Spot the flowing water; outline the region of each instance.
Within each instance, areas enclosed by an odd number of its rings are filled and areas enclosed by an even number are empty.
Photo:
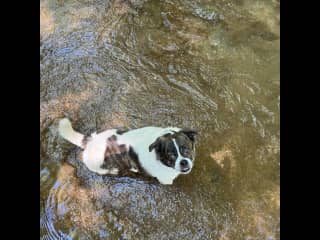
[[[280,2],[275,0],[218,0],[214,1],[168,0],[159,1],[137,0],[77,0],[40,0],[41,31],[40,36],[41,82],[40,101],[40,182],[40,239],[208,239],[227,240],[280,239],[280,184],[280,128],[279,124],[280,96],[280,19],[279,14]],[[194,168],[190,174],[178,177],[171,186],[164,186],[151,179],[124,177],[102,177],[89,172],[77,158],[79,150],[59,137],[57,133],[57,121],[64,116],[70,117],[75,129],[87,134],[118,126],[137,127],[149,125],[186,127],[199,130],[199,135],[196,150],[197,156]]]

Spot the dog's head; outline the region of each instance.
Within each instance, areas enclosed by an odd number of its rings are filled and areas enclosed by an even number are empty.
[[[197,134],[197,132],[193,130],[183,129],[176,132],[166,134],[157,138],[149,147],[150,153],[154,149],[157,156],[157,160],[161,161],[161,163],[176,170],[177,171],[183,174],[188,174],[191,170],[193,166],[194,162],[195,154],[195,137]]]

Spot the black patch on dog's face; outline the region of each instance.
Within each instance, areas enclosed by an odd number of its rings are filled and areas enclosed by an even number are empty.
[[[171,134],[167,134],[165,135],[160,137],[153,143],[149,146],[149,151],[155,150],[157,157],[158,161],[159,160],[165,165],[169,167],[173,167],[174,169],[176,158],[177,160],[178,154],[176,148],[172,140],[172,136]]]
[[[187,158],[193,161],[195,154],[194,150],[195,138],[196,132],[192,130],[184,130],[171,134],[167,134],[160,137],[153,143],[149,147],[149,151],[155,150],[158,160],[168,167],[175,168],[177,159],[178,159],[178,155],[180,154],[182,158]],[[175,140],[177,147],[175,145],[173,140]]]

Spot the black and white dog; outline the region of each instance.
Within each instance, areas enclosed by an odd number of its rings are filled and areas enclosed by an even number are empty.
[[[109,174],[114,176],[127,171],[138,172],[143,172],[158,179],[161,184],[172,184],[174,179],[181,174],[189,174],[194,164],[195,152],[195,141],[196,131],[171,127],[166,128],[154,127],[145,127],[131,130],[111,129],[105,131],[98,134],[94,133],[90,136],[86,136],[77,132],[73,129],[69,120],[65,118],[59,121],[59,132],[62,137],[83,149],[82,155],[82,159],[85,165],[92,171],[102,175]]]

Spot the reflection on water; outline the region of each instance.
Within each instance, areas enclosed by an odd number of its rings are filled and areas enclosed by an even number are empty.
[[[41,170],[40,223],[41,239],[254,239],[279,239],[280,223],[279,181],[280,153],[279,110],[280,106],[279,46],[280,36],[279,1],[230,0],[220,1],[201,0],[157,1],[140,0],[86,1],[62,1],[40,0],[41,30],[40,35],[41,103],[40,107],[41,149]],[[197,157],[194,170],[188,175],[178,177],[172,186],[161,186],[155,181],[144,179],[101,177],[89,172],[77,159],[78,150],[58,137],[56,127],[58,119],[64,116],[71,118],[76,128],[85,133],[118,126],[139,127],[148,125],[189,127],[197,129],[200,134],[197,145]]]

